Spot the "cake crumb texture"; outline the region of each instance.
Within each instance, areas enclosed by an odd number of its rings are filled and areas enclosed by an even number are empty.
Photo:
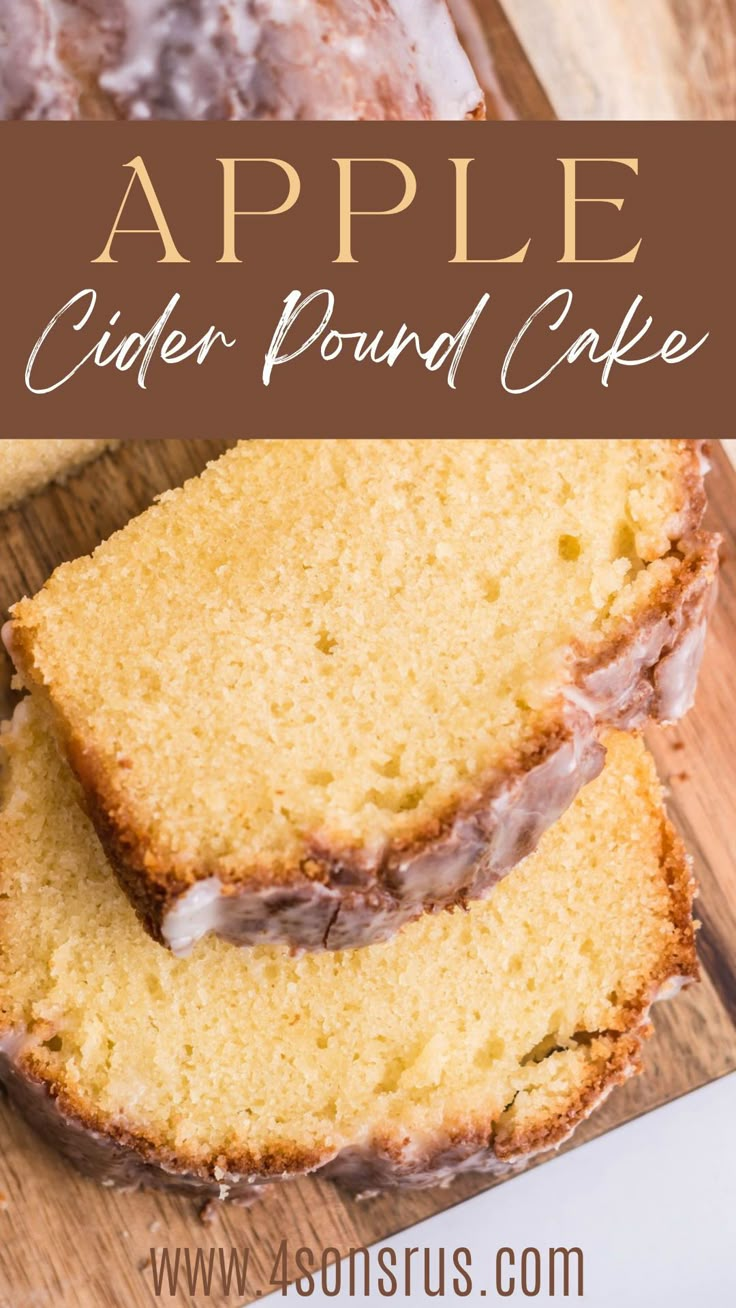
[[[636,630],[636,623],[676,587],[682,561],[674,542],[698,523],[704,503],[695,447],[688,441],[377,440],[245,441],[113,536],[90,556],[60,566],[40,593],[13,608],[13,650],[26,681],[42,699],[94,806],[136,874],[183,886],[210,874],[230,882],[324,876],[315,849],[378,860],[387,845],[417,840],[500,776],[522,770],[559,721],[561,692],[574,681],[577,654],[590,660]]]

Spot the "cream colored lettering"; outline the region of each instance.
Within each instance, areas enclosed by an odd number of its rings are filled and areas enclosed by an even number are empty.
[[[118,235],[159,235],[164,249],[163,257],[158,260],[159,263],[188,263],[189,261],[181,255],[175,244],[163,210],[143,159],[140,154],[123,166],[132,169],[132,174],[105,246],[101,254],[90,262],[95,263],[114,263],[119,262],[112,256],[112,244]],[[151,210],[155,226],[148,228],[124,228],[120,226],[123,214],[132,190],[137,181]]]
[[[223,252],[218,263],[242,263],[236,252],[236,218],[246,216],[273,216],[281,214],[292,208],[299,198],[301,184],[299,174],[292,164],[284,160],[276,158],[218,158],[223,168]],[[281,169],[286,177],[288,185],[286,198],[273,209],[236,209],[236,164],[265,163],[274,165]]]
[[[357,263],[352,253],[352,221],[354,216],[373,217],[384,217],[396,215],[407,209],[413,202],[417,189],[416,175],[404,161],[393,158],[355,158],[341,157],[334,160],[338,165],[339,175],[339,253],[334,263]],[[402,197],[392,208],[381,210],[352,208],[353,168],[354,164],[388,164],[397,170],[403,178],[404,186]]]
[[[563,254],[558,263],[634,263],[641,245],[641,238],[626,253],[613,257],[582,258],[577,255],[577,205],[582,204],[606,204],[614,206],[619,212],[622,208],[624,201],[619,198],[581,196],[577,194],[577,165],[582,164],[618,164],[626,167],[638,175],[639,162],[637,158],[560,158],[564,173],[564,243]]]
[[[471,158],[451,158],[450,162],[455,166],[455,209],[456,213],[455,230],[455,252],[449,263],[523,263],[531,242],[531,237],[514,253],[501,257],[471,258],[468,253],[468,172],[470,164],[475,161]]]

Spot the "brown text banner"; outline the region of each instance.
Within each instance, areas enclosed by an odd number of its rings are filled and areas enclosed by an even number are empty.
[[[644,436],[729,434],[733,330],[736,124],[449,123],[445,124],[0,123],[3,178],[1,356],[5,436],[23,436]]]

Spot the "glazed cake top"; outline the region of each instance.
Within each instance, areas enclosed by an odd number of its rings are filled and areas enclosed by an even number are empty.
[[[253,119],[459,119],[482,114],[482,93],[457,37],[444,0],[231,0],[15,0],[11,13],[0,17],[0,118]]]

